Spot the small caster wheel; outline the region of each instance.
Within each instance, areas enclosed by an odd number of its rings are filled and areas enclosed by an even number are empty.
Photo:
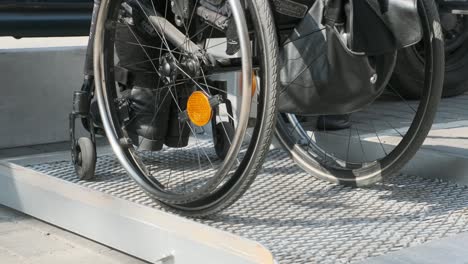
[[[79,138],[75,147],[75,151],[73,159],[74,167],[75,165],[75,170],[80,180],[84,180],[89,181],[95,179],[96,155],[96,149],[95,145],[91,139],[86,137]]]
[[[228,122],[223,122],[216,124],[215,129],[216,130],[214,134],[215,136],[214,140],[215,146],[214,145],[217,156],[221,159],[224,160],[230,148],[232,140],[233,140],[235,133],[234,127]]]

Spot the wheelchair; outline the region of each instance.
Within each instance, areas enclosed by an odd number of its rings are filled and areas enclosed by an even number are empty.
[[[148,194],[170,210],[192,217],[202,217],[219,212],[238,200],[253,182],[261,167],[274,134],[299,166],[316,177],[336,183],[357,186],[369,185],[398,170],[414,155],[430,129],[441,93],[443,76],[443,42],[436,8],[431,0],[423,0],[403,11],[410,26],[403,38],[394,33],[402,30],[402,24],[398,25],[399,4],[382,6],[380,1],[367,1],[375,4],[362,7],[363,0],[342,0],[291,2],[289,6],[277,1],[255,0],[242,1],[230,0],[96,0],[85,70],[85,81],[81,90],[75,93],[70,123],[72,142],[72,157],[78,176],[84,180],[93,180],[96,163],[95,137],[99,133],[107,138],[116,157],[132,179]],[[390,93],[396,89],[387,88],[390,78],[404,73],[393,72],[399,61],[397,50],[418,44],[425,63],[425,89],[420,102],[403,102],[400,106],[409,106],[413,115],[405,116],[405,127],[397,127],[385,118],[385,106],[404,97]],[[350,124],[339,131],[329,131],[326,126],[320,126],[321,117],[351,113]],[[382,41],[373,42],[374,36],[362,28],[369,14],[376,14],[377,27],[368,29]],[[79,119],[91,135],[75,140],[75,118]],[[402,139],[398,142],[387,129],[381,134],[380,122],[389,123]],[[350,154],[351,145],[362,146],[362,157]],[[364,113],[380,110],[377,120]],[[393,139],[393,144],[383,145],[382,137]],[[375,148],[385,150],[381,156]]]
[[[75,107],[69,122],[74,125],[74,118],[81,118],[85,127],[90,131],[91,136],[73,140],[72,155],[77,173],[84,180],[91,180],[94,176],[96,159],[95,140],[96,134],[105,135],[118,159],[129,175],[143,190],[169,208],[193,216],[202,216],[220,211],[236,200],[245,192],[260,168],[273,136],[276,113],[277,69],[276,59],[278,50],[272,15],[265,1],[252,1],[245,7],[238,1],[220,1],[216,6],[207,2],[175,1],[110,0],[104,0],[96,3],[87,61],[87,77],[81,90],[75,93]]]

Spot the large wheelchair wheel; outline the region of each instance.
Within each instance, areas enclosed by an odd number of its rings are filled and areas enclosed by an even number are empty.
[[[276,115],[275,110],[277,77],[276,62],[277,43],[269,8],[266,2],[258,0],[247,1],[247,7],[243,7],[237,0],[194,2],[159,0],[150,1],[138,0],[104,0],[101,4],[96,30],[94,53],[96,92],[100,113],[107,137],[118,159],[131,178],[151,196],[169,208],[183,214],[194,216],[204,216],[218,212],[238,199],[253,181],[270,144]],[[246,16],[250,16],[251,27],[246,23]]]
[[[315,117],[299,117],[292,114],[282,114],[278,121],[276,135],[282,144],[299,166],[316,177],[334,183],[353,186],[364,186],[375,183],[383,178],[396,172],[412,158],[423,142],[431,127],[440,100],[444,73],[444,44],[437,9],[433,0],[418,0],[418,9],[423,29],[423,38],[420,44],[425,55],[426,61],[424,68],[424,89],[421,90],[420,101],[407,101],[395,88],[390,86],[378,99],[364,109],[349,116],[349,124],[341,126],[342,129],[332,131],[326,124],[317,124],[317,122],[325,122],[327,116]]]

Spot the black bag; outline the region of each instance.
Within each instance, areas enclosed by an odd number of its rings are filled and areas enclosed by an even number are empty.
[[[349,43],[349,48],[355,52],[361,52],[370,55],[377,55],[414,45],[422,39],[422,28],[417,7],[417,0],[351,0],[350,4],[352,20],[350,20],[351,36]]]
[[[279,111],[305,115],[332,114],[343,114],[357,111],[371,103],[382,93],[392,74],[396,59],[396,50],[418,42],[421,38],[421,28],[419,22],[404,27],[394,21],[399,5],[380,5],[383,0],[351,0],[346,4],[341,21],[337,20],[335,25],[329,22],[326,14],[334,14],[332,10],[325,10],[325,0],[317,0],[283,45],[280,52],[280,58],[282,66],[280,77],[282,88],[279,101]],[[407,22],[418,19],[415,1],[401,0],[392,3],[406,2],[401,8],[406,11]],[[388,42],[382,44],[375,38],[382,38]],[[374,8],[379,7],[378,14]],[[368,13],[373,12],[373,17]]]

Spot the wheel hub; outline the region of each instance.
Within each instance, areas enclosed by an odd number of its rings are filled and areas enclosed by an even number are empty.
[[[186,73],[193,77],[198,77],[201,69],[201,66],[198,59],[194,56],[188,55],[189,56],[184,56],[184,58],[182,60],[181,65]]]
[[[457,16],[452,14],[447,13],[443,13],[440,15],[441,21],[441,22],[444,31],[448,31],[456,29],[458,22]]]
[[[468,21],[466,17],[462,15],[451,14],[445,13],[441,13],[441,22],[446,43],[446,52],[449,53],[455,51],[468,37],[468,33],[466,33]]]
[[[182,55],[180,59],[177,61],[172,54],[167,53],[167,54],[163,56],[160,62],[159,72],[163,77],[176,78],[174,77],[191,78],[198,77],[201,71],[201,66],[199,60],[195,56],[191,55]]]
[[[159,70],[162,76],[167,77],[174,77],[177,73],[177,66],[176,62],[173,57],[168,53],[162,57],[160,65]]]

